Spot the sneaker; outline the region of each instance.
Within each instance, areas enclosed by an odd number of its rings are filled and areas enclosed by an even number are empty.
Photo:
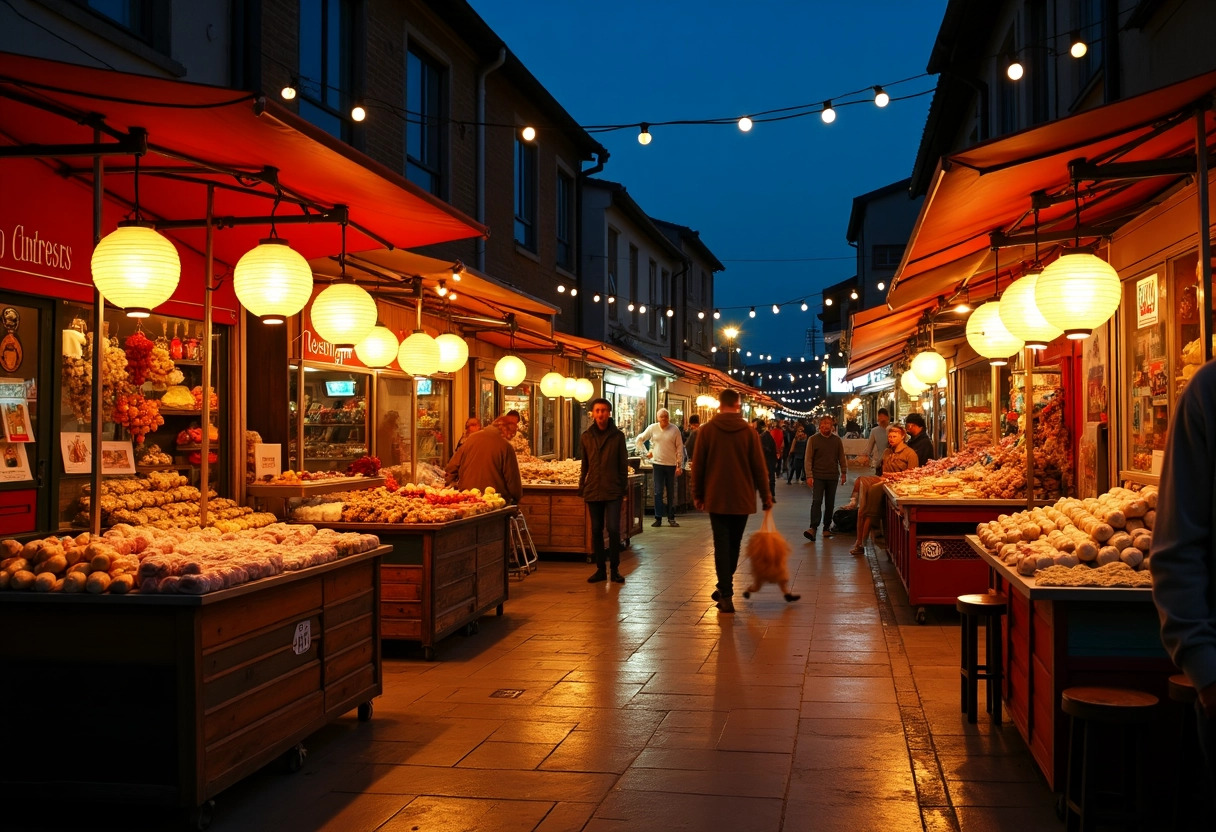
[[[680,524],[673,518],[672,517],[669,521],[668,525],[672,527],[679,527]]]
[[[596,583],[605,581],[607,579],[607,575],[605,571],[601,569],[596,571],[594,574],[587,579],[587,583]]]
[[[610,577],[612,582],[620,584],[624,584],[625,580],[623,576],[618,572],[620,571],[612,570]]]
[[[723,613],[735,613],[735,608],[730,598],[725,598],[718,601],[717,606],[718,610]]]
[[[650,525],[653,527],[661,527],[662,525],[662,521],[661,519],[657,519]]]
[[[787,593],[783,596],[787,603],[791,603],[799,600],[801,596],[799,594]]]
[[[808,529],[803,532],[805,538],[813,542],[816,540],[816,531],[813,529]]]

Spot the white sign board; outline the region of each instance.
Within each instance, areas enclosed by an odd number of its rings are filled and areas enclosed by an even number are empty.
[[[255,477],[260,480],[266,477],[273,478],[282,473],[282,455],[281,444],[267,444],[259,443],[254,445],[255,465]]]
[[[297,655],[301,655],[307,652],[311,645],[311,620],[306,620],[298,623],[294,633],[293,642],[293,652]]]
[[[1137,325],[1138,329],[1157,324],[1159,319],[1158,274],[1153,274],[1136,281],[1136,303]]]
[[[829,368],[829,381],[828,392],[832,393],[845,394],[854,392],[855,385],[844,378],[847,372],[847,368]]]

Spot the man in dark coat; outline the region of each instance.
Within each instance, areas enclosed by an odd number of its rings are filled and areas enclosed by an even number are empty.
[[[767,466],[760,447],[761,439],[741,416],[738,392],[728,388],[720,393],[720,411],[700,429],[692,465],[692,491],[695,508],[709,512],[713,537],[717,587],[711,596],[722,613],[733,613],[733,577],[738,565],[742,538],[749,515],[756,512],[756,497],[759,492],[763,508],[768,511],[772,505],[771,489],[766,484],[773,469]]]
[[[491,427],[472,433],[450,460],[445,469],[453,486],[462,490],[492,487],[511,503],[518,503],[522,496],[522,482],[516,453],[508,442],[507,435],[514,433],[514,427],[509,418],[505,416],[495,420]]]
[[[764,419],[755,419],[754,425],[759,437],[762,454],[769,471],[769,494],[775,495],[776,473],[779,462],[778,448],[771,432],[767,429]],[[776,502],[774,495],[771,501]]]
[[[623,584],[625,580],[619,571],[621,505],[627,490],[628,462],[625,435],[615,425],[611,417],[612,407],[606,399],[598,398],[591,402],[592,425],[581,435],[581,468],[578,493],[586,502],[590,513],[592,546],[597,570],[586,580],[590,583],[603,582],[608,576],[605,569],[606,553],[610,561],[612,582]],[[609,535],[608,552],[604,549],[605,525]]]
[[[918,413],[911,413],[905,419],[908,436],[906,442],[907,446],[915,452],[919,461],[918,466],[923,466],[926,462],[935,458],[933,443],[927,432],[924,417]]]

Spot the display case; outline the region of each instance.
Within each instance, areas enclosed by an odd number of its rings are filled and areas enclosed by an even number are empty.
[[[1151,482],[1159,474],[1163,459],[1171,407],[1172,370],[1169,358],[1172,335],[1167,306],[1170,297],[1164,270],[1159,270],[1125,281],[1122,322],[1124,350],[1123,366],[1127,421],[1122,465],[1126,472]],[[1176,331],[1193,325],[1175,322]],[[1197,339],[1198,322],[1193,323]]]
[[[628,448],[637,456],[638,452],[633,445],[635,438],[648,427],[647,393],[609,383],[605,383],[605,397],[613,404],[613,419],[616,426],[625,434]]]
[[[452,453],[448,439],[451,434],[451,382],[443,379],[422,378],[415,381],[416,400],[414,430],[414,456],[418,462],[442,468]]]
[[[994,397],[993,383],[994,368],[984,360],[960,369],[956,374],[960,419],[959,427],[960,449],[982,447],[991,444],[993,440],[994,398],[999,402],[1004,398],[1003,392],[1009,389],[1010,370],[1007,365],[995,368],[998,389]],[[995,416],[1000,432],[1004,432],[1004,409],[997,404],[997,412]]]
[[[537,448],[535,415],[533,408],[533,398],[534,384],[526,381],[514,387],[503,388],[499,416],[513,410],[520,414],[520,421],[516,436],[512,443],[519,453],[533,454]]]
[[[327,367],[293,363],[289,394],[291,401],[290,413],[293,439],[289,442],[287,467],[293,470],[322,471],[345,471],[350,464],[369,453],[368,395],[371,376],[366,372],[351,368]]]
[[[539,395],[537,405],[538,417],[535,422],[536,441],[533,447],[535,456],[543,458],[554,458],[557,452],[557,422],[558,400]]]

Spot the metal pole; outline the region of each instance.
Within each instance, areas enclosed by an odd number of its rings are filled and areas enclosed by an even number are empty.
[[[1199,250],[1200,272],[1199,290],[1202,295],[1203,323],[1201,332],[1205,362],[1213,358],[1212,340],[1213,314],[1212,294],[1211,249],[1209,230],[1209,208],[1208,161],[1206,126],[1205,122],[1206,112],[1205,108],[1196,108],[1196,131],[1197,187],[1199,218]]]
[[[1034,423],[1033,400],[1033,375],[1034,351],[1028,347],[1023,352],[1024,376],[1024,404],[1025,426],[1027,502],[1027,508],[1033,508],[1035,499],[1034,486]]]
[[[999,387],[1000,371],[998,366],[990,365],[990,414],[992,441],[994,446],[998,445],[1001,437],[1000,426],[1000,392]]]
[[[93,299],[93,336],[91,410],[92,414],[90,528],[91,535],[100,535],[101,519],[100,503],[102,494],[101,452],[104,433],[103,428],[101,393],[102,388],[101,369],[105,341],[103,337],[104,323],[104,299],[94,284]],[[102,157],[98,155],[93,158],[93,231],[94,247],[98,245],[102,237],[102,227],[104,198]],[[94,143],[101,143],[101,130],[94,128]]]
[[[204,311],[203,341],[201,347],[202,373],[202,434],[200,442],[200,482],[199,525],[204,528],[208,525],[209,464],[211,413],[210,404],[212,345],[212,285],[214,269],[214,225],[213,221],[214,185],[208,185],[207,190],[205,254]]]

